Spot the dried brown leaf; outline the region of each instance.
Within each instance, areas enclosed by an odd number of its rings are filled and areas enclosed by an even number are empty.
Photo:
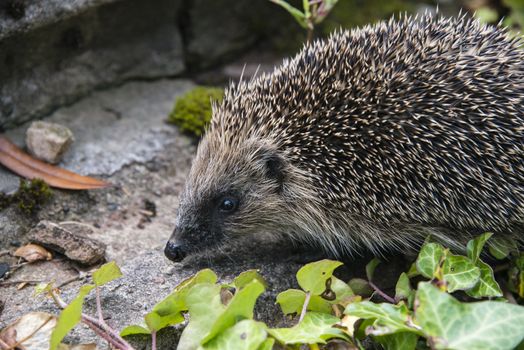
[[[76,173],[51,165],[36,159],[24,152],[5,137],[0,136],[0,163],[15,173],[23,177],[30,179],[38,178],[43,180],[48,184],[53,187],[76,190],[80,190],[95,189],[109,187],[111,184],[107,182],[93,178],[76,174]]]
[[[52,260],[52,254],[41,246],[34,244],[29,244],[19,248],[15,251],[14,255],[18,257],[22,257],[24,259],[29,262],[33,262],[43,260]]]

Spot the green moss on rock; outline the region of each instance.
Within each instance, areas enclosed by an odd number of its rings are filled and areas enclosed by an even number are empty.
[[[21,179],[19,188],[17,192],[11,195],[7,195],[0,192],[0,211],[11,205],[16,205],[19,210],[28,215],[33,215],[52,197],[52,192],[48,185],[43,180],[35,179],[29,181]]]
[[[212,101],[221,102],[224,94],[223,89],[211,87],[196,87],[177,99],[173,110],[168,117],[168,122],[174,124],[180,128],[183,132],[195,135],[200,137],[204,132],[206,127],[210,122],[212,114]]]

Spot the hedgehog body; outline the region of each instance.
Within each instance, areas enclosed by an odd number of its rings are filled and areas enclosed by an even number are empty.
[[[365,247],[374,251],[408,248],[418,244],[429,234],[452,245],[459,245],[479,232],[492,231],[518,240],[523,238],[524,216],[524,52],[518,39],[509,37],[504,29],[482,25],[465,17],[448,19],[425,15],[420,18],[403,18],[349,31],[339,31],[324,41],[315,41],[272,72],[228,88],[223,102],[215,107],[210,128],[200,143],[180,204],[175,231],[166,248],[166,254],[175,260],[195,251],[219,246],[239,236],[267,233],[286,234],[301,240],[316,242],[335,253],[342,254]]]

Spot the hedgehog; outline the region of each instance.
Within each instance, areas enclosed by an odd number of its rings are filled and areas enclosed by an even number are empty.
[[[340,257],[365,250],[377,254],[414,249],[429,236],[452,247],[460,247],[473,236],[488,231],[521,243],[524,224],[524,53],[521,40],[499,26],[488,26],[462,15],[451,18],[425,14],[416,17],[404,16],[357,29],[337,31],[328,38],[307,44],[298,54],[270,72],[229,86],[221,103],[214,105],[211,124],[201,140],[180,200],[174,231],[165,248],[165,255],[175,262],[200,251],[212,252],[242,237],[279,236],[317,245]]]

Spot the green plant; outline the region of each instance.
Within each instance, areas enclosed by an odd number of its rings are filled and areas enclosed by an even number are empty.
[[[307,32],[307,41],[310,42],[313,38],[315,26],[323,21],[331,11],[338,1],[339,0],[303,0],[302,5],[303,9],[302,11],[294,7],[284,0],[269,0],[272,2],[279,5],[288,11],[295,19]]]
[[[524,338],[524,307],[517,304],[513,298],[505,299],[491,267],[481,260],[481,252],[492,234],[486,233],[468,243],[466,256],[456,255],[438,243],[426,242],[409,271],[401,274],[396,285],[394,296],[389,296],[373,282],[376,268],[381,262],[374,258],[366,267],[367,280],[355,279],[345,282],[333,274],[342,263],[331,260],[322,260],[305,265],[296,274],[299,289],[292,289],[281,292],[276,299],[284,314],[294,316],[294,325],[276,329],[254,319],[255,303],[267,287],[263,277],[255,270],[244,271],[230,283],[218,283],[217,275],[211,270],[205,269],[178,285],[172,293],[158,303],[144,318],[144,324],[128,326],[118,334],[104,323],[100,304],[99,287],[120,275],[120,271],[114,263],[106,264],[93,274],[94,285],[83,285],[78,296],[67,306],[49,284],[39,289],[50,294],[63,310],[51,339],[51,349],[53,350],[70,329],[81,320],[118,350],[133,350],[123,337],[134,334],[144,334],[152,336],[152,348],[156,350],[156,333],[163,328],[184,323],[186,313],[190,319],[183,331],[177,349],[222,349],[270,350],[277,343],[279,349],[321,349],[332,343],[345,344],[345,348],[363,348],[363,341],[369,338],[387,350],[442,349],[515,349]],[[489,247],[499,258],[512,258],[507,275],[515,281],[517,298],[524,298],[521,288],[524,284],[524,255],[506,242],[498,242]],[[95,318],[81,313],[83,299],[93,288],[97,291],[96,299],[99,317]],[[458,290],[463,294],[460,301],[450,294]],[[386,302],[374,302],[375,295],[380,295]]]
[[[223,97],[223,89],[210,87],[196,87],[177,99],[174,107],[168,118],[168,122],[176,125],[184,132],[199,136],[203,134],[212,117],[212,102],[220,102]]]
[[[6,208],[12,204],[16,205],[21,212],[28,215],[34,215],[41,207],[44,204],[52,197],[52,192],[48,185],[43,180],[39,179],[27,180],[21,179],[18,191],[10,196],[0,192],[0,210]]]

